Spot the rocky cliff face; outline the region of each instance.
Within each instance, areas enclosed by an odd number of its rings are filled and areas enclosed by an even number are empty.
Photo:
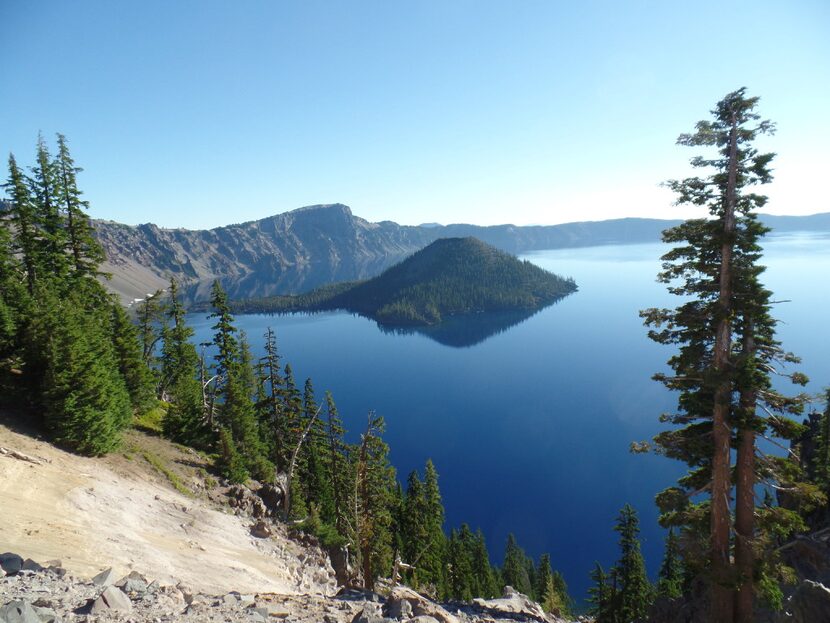
[[[263,295],[300,288],[342,279],[355,279],[386,266],[426,244],[431,239],[417,228],[399,226],[393,223],[370,223],[353,215],[347,206],[335,204],[309,207],[259,220],[208,230],[163,229],[151,224],[134,227],[106,221],[95,222],[97,234],[107,254],[108,264],[103,268],[114,275],[113,288],[125,295],[143,296],[173,277],[193,285],[193,295],[200,295],[212,280],[219,279],[249,295],[253,292]]]

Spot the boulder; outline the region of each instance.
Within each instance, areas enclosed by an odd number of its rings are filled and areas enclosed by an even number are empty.
[[[284,498],[284,493],[282,488],[274,484],[265,484],[256,492],[268,510],[271,516],[277,516],[278,513],[282,506]]]
[[[180,592],[186,604],[188,605],[192,604],[195,595],[195,591],[190,587],[182,583],[177,583],[176,587]]]
[[[7,551],[6,553],[0,554],[0,566],[6,575],[13,575],[19,572],[22,568],[24,562],[22,557],[16,554]]]
[[[253,537],[260,538],[269,538],[272,533],[271,529],[268,524],[263,521],[258,521],[251,529],[251,533]]]
[[[351,623],[388,623],[393,620],[382,617],[379,606],[372,604],[367,604],[366,606],[356,613],[352,619]]]
[[[422,615],[407,619],[404,623],[440,623],[436,619],[430,616]]]
[[[89,612],[98,615],[113,611],[124,612],[132,612],[132,603],[126,594],[118,587],[111,585],[106,587],[99,597],[93,602]]]
[[[22,571],[41,572],[45,569],[42,565],[29,558],[28,558],[23,561],[21,568]]]
[[[45,563],[46,570],[60,578],[62,578],[67,574],[67,570],[62,567],[62,562],[59,560],[50,560]]]
[[[116,583],[116,586],[120,588],[127,594],[133,593],[138,594],[143,594],[147,592],[149,585],[146,578],[136,571],[132,571]]]
[[[804,580],[799,585],[790,599],[785,606],[785,610],[791,615],[786,619],[794,623],[816,623],[830,621],[830,590],[822,584],[808,580]]]
[[[396,586],[391,592],[385,604],[385,611],[389,613],[394,612],[402,612],[406,607],[402,605],[402,601],[408,602],[412,612],[416,616],[426,616],[434,618],[440,623],[459,623],[459,619],[437,604],[429,600],[410,588],[402,586]]]
[[[387,604],[386,611],[387,616],[396,619],[407,620],[413,617],[413,611],[410,602],[404,599],[399,600]]]
[[[509,618],[517,616],[528,618],[545,623],[554,620],[546,614],[539,604],[533,601],[525,595],[517,591],[512,586],[505,586],[502,598],[487,600],[479,598],[473,600],[474,607],[479,610],[492,616],[499,615],[505,615]]]
[[[33,605],[33,609],[34,609],[39,619],[40,623],[59,623],[60,620],[56,612],[52,608],[46,607],[38,607],[37,605]]]
[[[247,609],[247,611],[253,621],[262,622],[267,622],[269,619],[269,609],[262,607],[255,607]]]
[[[92,583],[97,586],[107,586],[111,585],[115,583],[116,575],[112,568],[109,568],[102,571],[98,574],[92,578]]]
[[[8,604],[0,608],[0,623],[42,623],[35,609],[29,602],[23,601],[13,601]]]

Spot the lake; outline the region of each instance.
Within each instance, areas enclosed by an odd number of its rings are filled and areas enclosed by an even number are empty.
[[[493,561],[500,563],[507,534],[513,531],[522,547],[535,558],[549,551],[554,568],[562,571],[574,598],[584,598],[594,560],[609,568],[617,558],[616,534],[612,529],[619,508],[629,502],[639,511],[644,555],[653,578],[662,557],[664,531],[657,526],[654,494],[672,483],[682,471],[681,464],[655,456],[629,454],[629,443],[650,438],[661,429],[658,414],[674,409],[675,397],[649,377],[663,368],[673,349],[651,343],[637,313],[641,308],[676,305],[676,301],[655,278],[665,246],[657,243],[543,251],[523,256],[538,265],[576,281],[580,291],[529,317],[519,314],[473,318],[429,333],[380,330],[374,321],[346,313],[283,316],[249,315],[236,318],[258,352],[267,326],[275,329],[282,361],[291,363],[299,386],[311,376],[319,400],[330,389],[354,441],[372,410],[385,417],[391,456],[401,481],[431,458],[437,465],[449,529],[465,522],[484,531]],[[813,379],[807,390],[817,392],[830,383],[827,277],[830,273],[830,233],[771,235],[766,245],[764,282],[781,302],[775,310],[784,347],[803,357],[801,369]],[[210,322],[203,315],[190,317],[198,342],[211,340]]]

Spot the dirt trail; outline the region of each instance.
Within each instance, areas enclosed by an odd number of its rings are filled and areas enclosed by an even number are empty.
[[[38,465],[0,453],[0,551],[10,551],[41,562],[58,558],[72,574],[88,578],[111,565],[120,573],[136,570],[160,581],[174,583],[180,581],[203,593],[220,593],[230,590],[290,594],[334,592],[334,584],[329,568],[303,548],[279,534],[270,539],[255,539],[249,533],[250,521],[223,511],[201,499],[188,497],[173,489],[139,454],[114,455],[101,459],[79,457],[65,452],[35,438],[14,431],[0,422],[0,446],[39,459]],[[164,441],[134,434],[133,439],[152,446],[154,451],[183,452]]]

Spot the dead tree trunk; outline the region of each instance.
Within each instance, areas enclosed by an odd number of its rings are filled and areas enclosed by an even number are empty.
[[[291,492],[293,477],[297,459],[302,445],[310,431],[321,409],[322,404],[315,412],[309,421],[306,427],[303,431],[293,452],[289,466],[286,482],[286,489],[284,493],[284,519],[287,520],[289,516],[291,508]]]

